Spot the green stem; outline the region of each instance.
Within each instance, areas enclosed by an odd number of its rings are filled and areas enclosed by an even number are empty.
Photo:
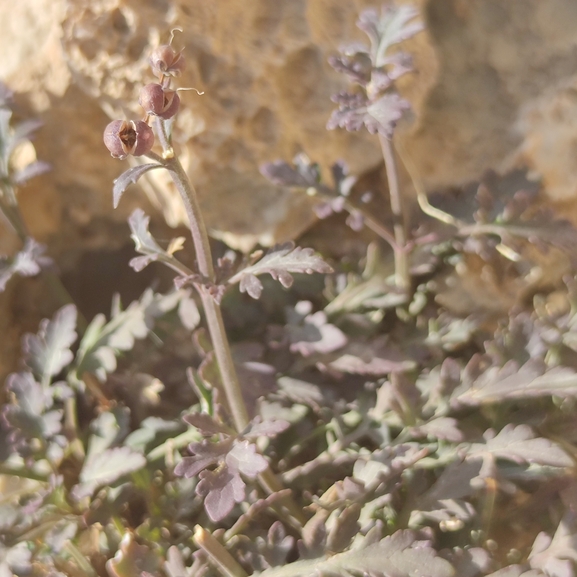
[[[407,238],[405,217],[402,197],[399,184],[397,167],[392,142],[393,141],[379,134],[380,142],[386,169],[390,198],[391,209],[394,221],[393,226],[395,241],[394,252],[396,285],[401,289],[408,292],[410,290],[411,282],[409,264],[409,256],[407,248]]]

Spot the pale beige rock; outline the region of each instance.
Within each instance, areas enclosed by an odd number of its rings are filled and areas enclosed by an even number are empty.
[[[354,172],[364,173],[382,162],[377,140],[366,133],[326,132],[324,127],[332,109],[330,95],[347,85],[327,64],[327,58],[344,42],[364,39],[354,25],[360,8],[376,4],[363,0],[76,0],[0,0],[0,79],[12,86],[22,116],[39,116],[46,123],[36,139],[37,156],[53,164],[53,173],[31,182],[19,193],[23,211],[33,235],[49,244],[66,268],[82,250],[115,248],[127,242],[126,217],[137,204],[161,211],[173,226],[184,219],[180,205],[166,177],[155,171],[144,185],[152,206],[136,187],[125,195],[117,212],[112,210],[111,181],[129,164],[111,159],[101,142],[102,131],[111,116],[140,117],[137,96],[141,84],[151,81],[146,59],[151,48],[168,39],[171,27],[181,26],[185,32],[176,35],[176,46],[183,46],[189,67],[178,83],[205,91],[203,97],[191,92],[182,93],[183,109],[176,122],[175,138],[198,189],[210,228],[233,245],[247,249],[257,241],[269,243],[298,235],[314,221],[306,198],[270,186],[258,173],[259,164],[278,158],[289,159],[302,150],[325,168],[336,159],[346,158]],[[577,2],[570,0],[418,0],[428,29],[407,43],[406,48],[414,54],[417,74],[402,79],[401,89],[414,105],[413,123],[405,123],[399,135],[428,191],[476,179],[486,168],[506,169],[523,163],[543,178],[545,195],[563,200],[570,215],[577,181],[574,137],[577,126]],[[0,225],[0,253],[18,249],[13,237]]]

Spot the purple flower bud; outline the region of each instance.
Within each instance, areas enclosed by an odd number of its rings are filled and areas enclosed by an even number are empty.
[[[149,61],[154,74],[159,76],[164,75],[173,76],[177,76],[185,69],[185,59],[181,52],[176,52],[172,46],[168,45],[161,45],[152,52]]]
[[[139,121],[115,120],[108,124],[104,132],[103,139],[105,145],[111,153],[114,158],[124,159],[129,155],[140,156],[150,151],[154,143],[154,134],[151,128],[145,122]]]
[[[139,102],[146,112],[160,117],[164,119],[168,119],[174,116],[179,109],[180,99],[176,91],[165,88],[161,85],[156,83],[151,83],[142,88],[139,98]]]

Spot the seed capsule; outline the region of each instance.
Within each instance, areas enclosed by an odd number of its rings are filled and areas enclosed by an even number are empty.
[[[153,50],[151,55],[149,61],[154,74],[158,76],[164,75],[169,76],[177,76],[185,69],[185,60],[182,52],[176,52],[172,46],[168,45],[162,45]]]
[[[154,143],[154,134],[151,128],[145,122],[139,121],[115,120],[108,124],[104,132],[103,139],[105,145],[111,153],[114,158],[124,159],[129,155],[140,156],[150,151]]]
[[[168,119],[174,116],[179,109],[180,99],[176,91],[165,88],[161,85],[156,83],[151,83],[142,88],[139,98],[139,102],[146,112],[160,117],[164,119]]]

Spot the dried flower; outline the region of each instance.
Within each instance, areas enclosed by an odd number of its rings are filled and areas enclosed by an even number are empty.
[[[114,158],[124,159],[129,155],[140,156],[150,151],[154,143],[154,135],[152,130],[145,122],[139,121],[115,120],[108,124],[104,132],[103,139],[105,145],[111,153]]]
[[[172,46],[168,45],[161,45],[153,51],[149,60],[152,69],[155,75],[162,76],[178,76],[185,69],[185,59],[181,52],[176,52]]]
[[[151,83],[142,88],[139,98],[139,102],[146,112],[160,117],[164,119],[168,119],[174,116],[179,109],[180,99],[176,91],[165,88],[160,84],[156,83]]]

